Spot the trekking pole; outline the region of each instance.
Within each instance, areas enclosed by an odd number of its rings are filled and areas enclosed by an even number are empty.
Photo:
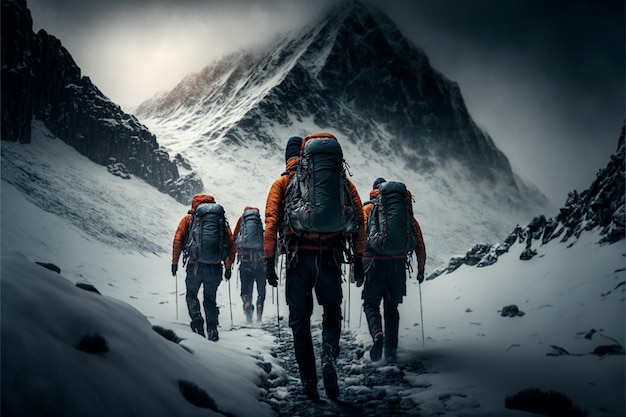
[[[352,264],[350,264],[348,276],[348,315],[347,313],[348,319],[347,317],[348,330],[350,329],[351,309],[351,287],[353,272]]]
[[[363,307],[362,305],[360,309],[359,322],[359,329],[361,328],[361,324],[363,313]]]
[[[424,329],[423,310],[422,298],[421,289],[421,283],[418,283],[419,292],[420,302],[420,307],[422,334],[423,349],[425,349],[425,342]]]
[[[280,300],[278,286],[276,288],[276,295],[277,301],[276,299],[277,315],[277,320],[278,336],[280,342],[281,340],[281,334],[280,317],[279,308]],[[281,260],[280,264],[279,281],[279,285],[282,280],[283,268],[283,256],[280,256]]]
[[[231,297],[231,293],[230,278],[228,281],[228,291],[229,301],[230,313],[231,327],[231,331],[234,326],[233,321],[232,304]]]
[[[178,284],[177,275],[175,275],[175,295],[176,313],[176,320],[178,320]]]

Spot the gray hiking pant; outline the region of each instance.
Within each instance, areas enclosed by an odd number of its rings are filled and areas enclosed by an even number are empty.
[[[362,294],[364,311],[371,336],[374,337],[376,333],[383,332],[385,350],[389,351],[397,349],[398,342],[399,320],[398,304],[402,302],[403,297],[406,293],[406,272],[405,267],[406,259],[375,259],[364,261],[366,276]],[[381,299],[383,301],[384,319],[384,332],[380,310]]]
[[[192,323],[192,329],[196,326],[201,328],[204,321],[202,317],[198,296],[200,286],[203,286],[203,303],[205,314],[207,329],[217,329],[219,310],[216,303],[216,296],[217,290],[222,278],[222,268],[221,264],[210,264],[198,263],[196,269],[196,264],[188,264],[187,268],[186,285],[186,300],[189,313]]]
[[[342,298],[340,258],[334,250],[299,250],[286,271],[286,296],[289,309],[289,324],[292,330],[295,355],[302,381],[317,381],[316,363],[311,331],[311,317],[313,310],[313,288],[318,302],[323,308],[322,335],[322,362],[329,355],[335,360],[339,354],[339,343],[341,332],[342,313],[341,308]]]
[[[254,286],[256,282],[257,296],[256,305],[257,309],[263,309],[264,303],[266,296],[266,281],[265,266],[263,260],[259,260],[255,262],[241,262],[239,269],[241,288],[240,294],[244,303],[248,301],[252,303]]]

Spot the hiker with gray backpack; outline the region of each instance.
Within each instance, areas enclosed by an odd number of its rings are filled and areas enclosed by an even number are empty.
[[[413,250],[416,254],[418,266],[417,280],[420,286],[424,279],[424,271],[426,259],[426,250],[420,226],[413,213],[412,196],[403,183],[394,181],[386,182],[384,178],[379,177],[374,181],[369,201],[365,203],[363,210],[366,228],[366,240],[364,254],[365,280],[362,294],[363,308],[373,342],[370,352],[370,358],[374,361],[380,360],[384,351],[386,360],[391,363],[396,359],[398,343],[399,319],[398,305],[406,294],[406,272]],[[381,299],[383,301],[384,319],[384,332],[380,308]],[[363,285],[363,281],[357,280],[357,286]]]
[[[275,288],[278,284],[278,276],[276,272],[276,256],[283,253],[286,258],[286,296],[289,309],[289,325],[292,329],[294,349],[302,384],[302,393],[315,402],[320,398],[317,388],[317,370],[311,331],[311,317],[313,310],[313,291],[323,310],[321,366],[322,376],[326,394],[330,400],[337,400],[340,394],[335,363],[340,351],[340,340],[342,320],[342,263],[352,262],[355,277],[362,281],[364,277],[362,256],[365,237],[361,200],[355,186],[346,176],[342,150],[335,136],[329,133],[319,133],[302,138],[293,137],[288,140],[285,156],[288,170],[272,184],[268,194],[265,212],[265,239],[264,248],[266,263],[267,282]]]
[[[224,267],[224,279],[229,280],[232,274],[231,269],[235,259],[235,242],[225,214],[224,208],[216,202],[213,196],[206,194],[196,194],[192,200],[191,210],[180,221],[174,236],[171,271],[176,278],[180,255],[183,254],[183,268],[186,264],[186,302],[191,320],[190,327],[195,332],[205,337],[204,323],[198,298],[199,288],[203,286],[203,303],[206,321],[206,337],[212,341],[218,341],[219,337],[217,328],[219,312],[216,301],[217,289],[222,279],[222,271]]]
[[[254,286],[256,283],[257,295],[256,306],[257,322],[261,322],[262,318],[266,293],[265,266],[263,249],[264,229],[259,209],[256,207],[246,206],[234,229],[235,241],[237,253],[237,259],[240,264],[239,269],[241,288],[240,294],[243,302],[243,309],[247,322],[251,324],[255,305],[253,302],[253,292]]]

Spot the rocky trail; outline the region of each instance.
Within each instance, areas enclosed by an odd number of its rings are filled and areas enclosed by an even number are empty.
[[[338,380],[341,394],[338,401],[331,401],[325,395],[318,356],[317,361],[319,378],[318,387],[321,399],[315,403],[300,393],[301,387],[290,328],[283,325],[278,339],[278,329],[275,323],[264,323],[262,328],[276,336],[277,344],[271,354],[277,359],[282,369],[271,369],[266,385],[267,393],[264,399],[279,416],[391,416],[420,416],[420,409],[410,397],[423,388],[411,383],[415,376],[427,372],[419,359],[386,363],[384,359],[378,362],[372,362],[369,357],[369,347],[357,342],[352,331],[343,330],[341,341],[341,353],[337,360]],[[316,352],[321,352],[321,324],[311,326]]]

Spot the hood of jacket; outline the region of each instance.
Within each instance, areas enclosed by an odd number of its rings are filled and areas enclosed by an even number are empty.
[[[192,199],[191,210],[194,212],[198,205],[199,205],[203,203],[215,203],[215,200],[213,196],[206,194],[196,194]]]

